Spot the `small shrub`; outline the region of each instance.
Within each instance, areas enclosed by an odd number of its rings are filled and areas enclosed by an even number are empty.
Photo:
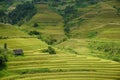
[[[70,32],[70,28],[69,27],[65,27],[64,30],[65,33],[69,33]]]
[[[99,33],[96,31],[92,31],[88,33],[88,38],[93,38],[94,37]]]
[[[43,49],[42,52],[48,52],[50,54],[56,54],[56,52],[53,48],[49,46],[48,49]]]
[[[51,47],[48,47],[48,50],[49,54],[56,54],[55,50]]]
[[[32,35],[40,35],[40,32],[33,30],[35,31],[31,31],[27,34]]]
[[[29,74],[40,73],[49,72],[51,71],[47,68],[39,68],[37,69],[29,69],[19,70],[15,71],[15,73],[22,74]]]
[[[101,0],[88,0],[89,4],[95,4],[99,2]]]
[[[56,43],[57,41],[57,40],[53,38],[49,35],[42,35],[42,34],[38,36],[38,39],[40,39],[45,42],[49,45],[52,45]]]
[[[7,58],[6,51],[4,49],[0,49],[0,66],[4,65],[7,60]]]
[[[38,27],[39,26],[38,23],[34,23],[33,26],[34,27]]]
[[[8,39],[8,37],[4,37],[0,36],[0,39]]]

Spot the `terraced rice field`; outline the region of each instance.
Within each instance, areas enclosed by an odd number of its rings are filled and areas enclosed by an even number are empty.
[[[1,24],[0,22],[0,37],[11,37],[9,38],[14,37],[31,37],[29,35],[22,31],[18,28],[14,26],[7,24]]]
[[[31,51],[43,48],[46,48],[47,44],[40,40],[35,38],[11,38],[9,39],[0,39],[0,47],[3,47],[4,43],[7,43],[9,49],[13,50],[14,49],[23,49],[25,51]]]
[[[102,33],[100,33],[98,37],[104,38],[115,39],[119,39],[120,37],[119,33],[120,35],[120,24],[115,23],[117,24],[114,23],[112,24],[111,24],[104,26],[104,30],[106,27],[106,31],[105,29]]]
[[[15,57],[11,58],[7,64],[8,66],[7,71],[12,74],[6,77],[4,77],[1,79],[0,80],[119,80],[120,78],[120,63],[115,62],[107,60],[104,60],[99,58],[86,56],[73,54],[65,53],[59,53],[55,55],[50,55],[46,53],[43,53],[35,52],[33,53],[25,53],[25,56],[21,57]]]

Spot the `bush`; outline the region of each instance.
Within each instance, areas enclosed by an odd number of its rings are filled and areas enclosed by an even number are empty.
[[[8,39],[8,37],[4,37],[0,36],[0,39]]]
[[[70,32],[70,28],[69,27],[65,27],[64,30],[65,33],[69,33]]]
[[[48,50],[49,54],[56,54],[55,50],[51,47],[48,47]]]
[[[35,31],[31,31],[27,34],[32,35],[40,35],[40,32],[33,30]]]
[[[99,33],[96,31],[92,31],[88,33],[88,38],[93,38],[94,37]]]
[[[53,36],[47,35],[42,35],[42,34],[38,36],[38,39],[40,39],[45,42],[49,45],[52,45],[56,43],[58,41],[55,39],[51,37]]]
[[[95,4],[99,2],[101,0],[88,0],[89,4]]]
[[[56,52],[53,48],[49,46],[48,49],[45,49],[41,51],[44,52],[48,52],[50,54],[56,54]]]
[[[34,23],[33,26],[34,27],[38,27],[39,26],[38,23]]]
[[[4,65],[7,60],[6,51],[4,49],[0,49],[0,66]]]

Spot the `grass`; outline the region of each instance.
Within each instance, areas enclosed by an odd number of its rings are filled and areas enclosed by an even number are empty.
[[[72,53],[76,54],[76,53],[80,55],[86,55],[99,57],[104,59],[108,59],[112,60],[120,62],[119,61],[119,46],[120,48],[119,43],[120,43],[119,40],[115,40],[101,39],[97,40],[99,39],[94,40],[96,39],[89,39],[91,40],[87,39],[86,40],[84,39],[70,39],[62,43],[57,45],[56,47],[57,47],[62,50],[69,51],[67,52]],[[75,44],[70,44],[73,43]]]
[[[120,64],[117,62],[116,62],[109,60],[102,59],[95,57],[90,57],[90,55],[88,55],[89,51],[83,50],[84,52],[83,54],[81,50],[82,46],[84,48],[88,45],[88,41],[90,40],[85,39],[87,40],[81,39],[83,40],[77,39],[71,39],[64,42],[55,46],[54,47],[57,53],[58,54],[52,55],[51,55],[47,53],[42,53],[39,51],[34,51],[36,46],[40,49],[45,48],[48,46],[44,43],[34,38],[29,38],[25,39],[21,38],[16,38],[14,39],[4,39],[11,42],[15,42],[15,40],[19,40],[21,42],[21,46],[24,48],[23,45],[26,45],[29,49],[28,51],[32,51],[30,52],[25,52],[24,56],[12,57],[10,57],[8,62],[7,63],[7,69],[6,71],[7,75],[3,75],[5,76],[0,79],[3,80],[20,80],[18,79],[26,80],[47,79],[47,80],[51,79],[52,80],[57,79],[55,80],[61,79],[59,80],[67,79],[80,80],[78,79],[85,80],[90,80],[88,79],[95,80],[104,80],[119,79],[120,68]],[[70,50],[67,50],[66,48],[70,48],[78,52],[81,55],[75,54],[69,54],[72,53],[74,52]],[[32,45],[33,49],[30,49],[28,45]],[[38,47],[38,45],[41,45],[41,47]],[[71,42],[73,43],[75,44],[71,44]],[[40,44],[37,43],[39,42]],[[23,42],[24,44],[22,44]],[[11,46],[13,46],[12,44]],[[65,46],[67,47],[64,47]],[[65,48],[62,48],[63,47]],[[26,50],[28,49],[25,49]]]
[[[8,24],[0,24],[0,36],[3,37],[31,37],[29,35],[20,30],[18,30],[20,29],[16,27]]]
[[[109,4],[113,2],[110,2],[113,1],[114,5],[118,5],[117,4],[115,1],[111,0],[111,1],[101,2],[95,5],[93,5],[83,8],[79,8],[80,13],[81,11],[84,13],[81,13],[81,16],[71,21],[71,22],[75,24],[75,28],[71,28],[71,36],[74,38],[88,38],[88,36],[92,36],[89,34],[92,32],[97,32],[99,33],[92,38],[98,37],[101,38],[115,39],[119,39],[120,38],[119,33],[120,32],[116,30],[115,29],[116,26],[119,28],[119,22],[120,24],[119,19],[120,21],[119,17],[120,16],[116,14],[116,10],[117,9],[113,8],[113,4]],[[113,30],[115,30],[114,32],[112,31],[109,31],[109,29],[110,28],[111,28],[112,26]],[[81,21],[78,19],[83,19],[85,20],[81,23],[78,21]],[[110,32],[108,33],[105,32],[109,32],[108,31]],[[80,25],[78,24],[80,23]],[[101,29],[102,27],[102,31]]]
[[[37,14],[34,15],[31,20],[23,25],[22,25],[21,29],[26,31],[28,32],[32,30],[35,30],[43,34],[41,35],[44,37],[49,36],[47,37],[51,37],[51,35],[53,39],[57,39],[58,41],[58,42],[63,39],[66,38],[66,37],[63,30],[64,29],[63,26],[63,21],[62,16],[61,16],[57,13],[56,12],[51,10],[49,6],[45,4],[37,4],[36,7],[38,11],[37,10]],[[33,27],[34,23],[37,23],[38,25],[38,27]]]
[[[7,43],[9,49],[22,49],[26,51],[30,51],[39,49],[44,48],[48,45],[43,42],[35,38],[14,38],[12,39],[0,39],[0,45],[3,46],[5,42],[6,43]]]
[[[103,32],[98,35],[99,38],[103,38],[114,39],[119,39],[120,37],[119,33],[120,33],[119,31],[120,29],[119,25],[120,26],[119,24],[109,24],[111,25],[107,25],[103,27],[106,28]]]
[[[99,54],[97,56],[104,58],[112,59],[112,60],[120,62],[120,57],[119,59],[120,55],[119,53],[120,49],[119,50],[120,46],[120,43],[118,42],[101,42],[103,41],[99,42],[93,41],[95,42],[90,42],[89,46],[92,50],[93,48],[92,53],[96,54],[94,53]],[[99,52],[100,51],[102,52]]]
[[[37,23],[41,26],[59,26],[63,25],[63,21],[62,16],[61,16],[57,13],[56,12],[51,10],[49,6],[45,4],[37,4],[36,6],[37,10],[37,14],[35,14],[31,20],[27,23],[25,24],[30,25],[31,25],[32,27],[33,23]],[[53,16],[54,14],[54,18]]]

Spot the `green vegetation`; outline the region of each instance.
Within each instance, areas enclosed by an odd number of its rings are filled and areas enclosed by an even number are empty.
[[[31,31],[27,34],[32,35],[40,35],[40,33],[36,31]]]
[[[16,37],[30,37],[28,34],[22,31],[18,28],[15,26],[13,26],[9,24],[0,24],[0,39],[5,39],[9,38],[13,37],[11,38]]]
[[[5,55],[7,55],[5,50],[0,48],[0,68],[4,65],[7,60],[7,56]]]
[[[10,39],[0,39],[0,44],[3,45],[5,44],[3,43],[7,43],[8,47],[8,49],[12,49],[10,50],[17,49],[23,49],[23,51],[32,51],[37,50],[43,48],[44,48],[48,45],[47,44],[38,39],[34,38],[14,38]]]
[[[32,17],[36,12],[36,8],[35,8],[33,3],[27,2],[26,3],[18,5],[15,10],[14,10],[8,14],[8,16],[10,20],[9,22],[12,24],[17,24],[19,22],[20,25],[23,25],[21,23],[24,23],[24,21],[27,21],[31,19]],[[22,22],[20,22],[20,21],[21,21]]]
[[[34,23],[33,27],[37,27],[40,26],[36,23]]]
[[[120,62],[120,53],[119,55],[120,51],[120,44],[115,42],[96,42],[98,41],[90,43],[90,48],[103,52],[105,53],[99,56],[102,56],[106,58],[111,59],[112,59],[112,60]],[[98,51],[98,53],[99,53],[99,52]]]
[[[0,0],[0,47],[2,47],[5,49],[0,49],[0,80],[120,80],[120,22],[120,12],[119,8],[120,2],[119,0]],[[16,56],[13,50],[23,50],[25,56]]]
[[[0,22],[5,23],[6,23],[6,15],[4,11],[5,10],[0,10]]]
[[[56,51],[50,46],[49,45],[48,49],[45,49],[41,51],[44,52],[48,52],[50,54],[56,54]]]
[[[95,37],[96,35],[97,37],[98,32],[94,31],[92,31],[88,33],[88,37],[91,38]]]
[[[49,54],[56,54],[55,50],[51,47],[49,46],[47,50],[48,53],[49,51]]]

